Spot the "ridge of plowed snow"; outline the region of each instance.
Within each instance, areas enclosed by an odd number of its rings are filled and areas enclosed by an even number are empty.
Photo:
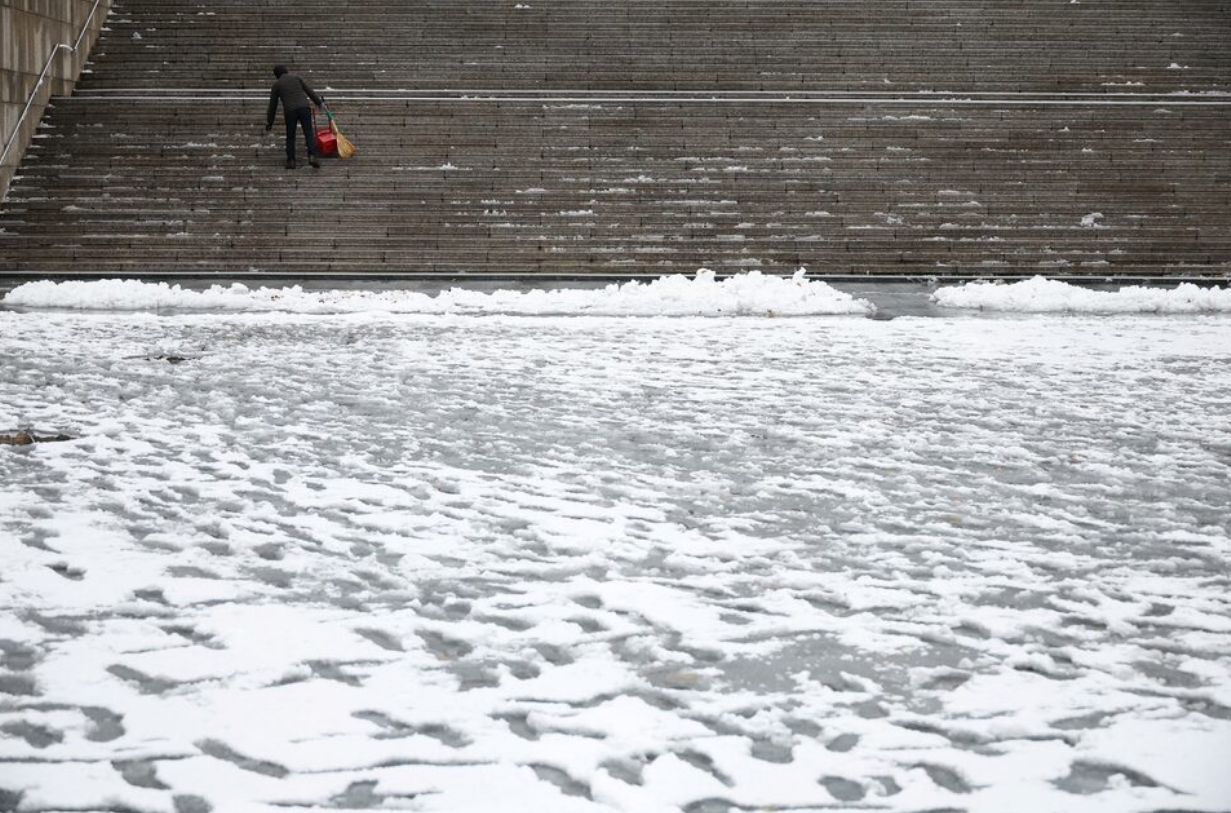
[[[1173,288],[1129,286],[1116,291],[1094,290],[1037,276],[1028,280],[1009,284],[981,281],[939,289],[932,297],[941,306],[956,308],[1037,313],[1060,312],[1087,313],[1160,313],[1177,314],[1190,313],[1231,312],[1231,289],[1208,288],[1185,282]]]
[[[874,311],[873,304],[837,290],[823,282],[806,280],[802,270],[787,278],[751,272],[719,280],[712,271],[702,269],[694,277],[666,276],[647,283],[633,281],[597,289],[479,291],[454,288],[434,296],[414,291],[305,291],[301,287],[252,289],[239,283],[196,291],[173,285],[127,280],[33,282],[18,286],[3,299],[11,307],[116,311],[166,309],[202,311],[328,313],[377,312],[428,314],[600,315],[605,316],[686,316],[867,314]]]

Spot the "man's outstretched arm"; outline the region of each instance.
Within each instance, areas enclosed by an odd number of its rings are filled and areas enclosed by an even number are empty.
[[[317,107],[323,107],[325,104],[324,99],[317,94],[300,78],[301,85],[308,96]]]

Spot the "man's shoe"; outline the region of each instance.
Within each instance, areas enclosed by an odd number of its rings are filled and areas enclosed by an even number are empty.
[[[310,165],[315,169],[319,169],[321,165],[318,159],[313,155],[309,160]]]
[[[286,162],[286,169],[296,169],[297,165],[295,159],[288,159]]]

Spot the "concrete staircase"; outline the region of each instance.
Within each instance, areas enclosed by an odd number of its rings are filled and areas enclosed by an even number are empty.
[[[1144,92],[1231,90],[1231,5],[1225,0],[1115,0],[694,0],[261,0],[128,0],[119,4],[91,88],[186,87],[265,89],[271,64],[292,61],[323,85],[364,89],[671,90],[856,91],[888,89],[967,92],[1140,90]]]
[[[123,0],[117,6],[76,95],[57,102],[20,170],[0,217],[0,272],[40,274],[517,274],[626,276],[669,272],[809,269],[828,274],[1131,276],[1224,276],[1231,269],[1231,2],[1070,2],[1066,0],[844,0],[552,0],[548,2],[244,0]],[[319,170],[282,170],[280,121],[272,137],[262,131],[270,67],[288,62],[328,98],[362,154]]]

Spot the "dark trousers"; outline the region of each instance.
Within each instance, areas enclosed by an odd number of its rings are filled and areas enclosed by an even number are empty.
[[[287,160],[296,160],[295,139],[297,126],[301,126],[303,130],[309,159],[317,154],[317,149],[312,117],[310,108],[307,107],[285,112],[286,133],[286,150]]]

